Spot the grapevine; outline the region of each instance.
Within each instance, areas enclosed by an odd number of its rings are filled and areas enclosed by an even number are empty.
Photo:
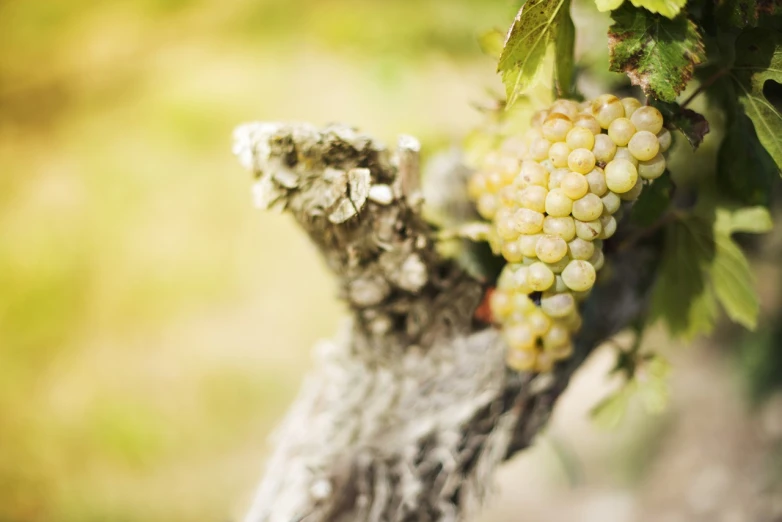
[[[480,215],[491,223],[490,246],[507,261],[488,300],[492,318],[501,328],[507,347],[506,363],[517,371],[549,372],[557,362],[567,359],[573,353],[573,335],[583,326],[578,306],[590,293],[604,264],[603,243],[615,234],[622,211],[622,202],[630,204],[638,198],[645,187],[663,174],[666,168],[665,153],[671,145],[671,134],[663,125],[663,115],[653,106],[644,106],[635,98],[620,98],[607,94],[587,102],[559,99],[548,108],[535,113],[523,138],[516,136],[506,139],[498,150],[488,155],[469,181],[468,192]]]

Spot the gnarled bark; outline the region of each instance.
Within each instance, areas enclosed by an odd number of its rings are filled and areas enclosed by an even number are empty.
[[[317,245],[337,279],[353,314],[338,338],[318,346],[319,369],[306,379],[300,394],[276,434],[276,446],[245,522],[428,521],[465,520],[487,495],[496,466],[530,444],[550,416],[553,407],[575,369],[598,344],[635,319],[642,312],[653,253],[643,247],[612,255],[613,276],[598,285],[583,309],[585,327],[577,340],[575,356],[548,375],[519,374],[505,369],[502,341],[495,330],[475,321],[474,312],[485,291],[485,285],[436,252],[432,228],[421,216],[417,140],[402,136],[395,153],[347,126],[333,126],[320,130],[308,125],[255,123],[237,129],[235,152],[256,178],[254,189],[258,206],[288,211]]]

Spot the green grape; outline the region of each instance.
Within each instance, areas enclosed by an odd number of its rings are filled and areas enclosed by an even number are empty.
[[[483,193],[476,202],[476,207],[479,214],[485,219],[490,220],[494,218],[499,206],[499,202],[497,197],[489,193]]]
[[[575,310],[575,300],[570,293],[561,293],[557,294],[546,292],[541,297],[540,307],[542,311],[551,317],[556,318],[562,318],[567,316]]]
[[[632,154],[627,147],[618,147],[615,155],[614,156],[614,160],[619,159],[624,159],[628,161],[634,165],[637,169],[638,159],[634,156]]]
[[[497,319],[503,319],[509,317],[513,311],[513,301],[511,293],[500,290],[496,290],[490,295],[489,303],[492,315]]]
[[[604,265],[604,256],[603,252],[601,248],[596,248],[595,252],[593,256],[588,262],[593,266],[596,271],[599,271]]]
[[[482,171],[478,171],[469,177],[467,188],[467,194],[470,199],[477,201],[484,193],[488,192],[486,175]]]
[[[589,186],[589,192],[601,197],[608,192],[604,171],[600,167],[596,167],[585,176]]]
[[[640,195],[643,189],[643,180],[639,177],[636,183],[633,188],[629,191],[625,193],[620,194],[619,197],[624,201],[635,201]]]
[[[604,171],[608,188],[615,193],[620,194],[629,191],[634,187],[638,177],[637,171],[634,165],[630,162],[624,159],[615,159],[607,164]]]
[[[546,211],[545,205],[548,192],[546,188],[536,185],[531,185],[522,190],[519,196],[518,201],[522,207],[542,213]]]
[[[547,355],[551,356],[554,360],[559,361],[564,360],[569,358],[573,355],[574,351],[573,341],[568,342],[568,343],[545,350],[541,355]]]
[[[647,131],[656,134],[662,130],[663,122],[663,117],[659,110],[650,106],[639,107],[631,116],[630,119],[638,131]]]
[[[571,332],[576,332],[580,330],[583,322],[581,316],[576,309],[573,313],[562,319],[558,320],[558,324],[560,324],[566,328]]]
[[[509,241],[517,238],[520,233],[517,227],[517,221],[514,217],[514,214],[512,210],[507,208],[500,208],[495,215],[494,220],[495,228],[500,238],[505,241]]]
[[[527,276],[527,282],[533,291],[542,291],[546,290],[552,286],[554,282],[554,274],[548,266],[541,262],[536,262],[529,266]]]
[[[595,142],[595,137],[591,130],[583,127],[576,126],[569,131],[566,138],[566,143],[572,150],[583,149],[591,150]]]
[[[542,236],[542,234],[525,234],[527,235],[522,235],[519,239],[520,248],[523,256],[531,258],[536,256],[536,247],[537,243]]]
[[[557,113],[563,114],[567,116],[572,121],[578,114],[580,109],[578,103],[571,100],[563,99],[559,99],[554,101],[551,107],[550,111],[552,114]]]
[[[571,259],[578,260],[588,260],[592,257],[595,247],[593,240],[584,239],[580,236],[567,243],[567,253]],[[583,222],[576,222],[576,229],[578,235],[579,226]]]
[[[572,215],[575,219],[582,221],[591,221],[599,218],[603,211],[603,204],[601,198],[593,194],[589,193],[577,200],[575,200],[573,204]]]
[[[549,191],[546,197],[545,204],[545,211],[549,216],[558,217],[562,217],[569,216],[572,210],[573,200],[568,197],[561,188],[556,188]]]
[[[509,347],[513,350],[529,350],[533,349],[537,340],[537,336],[533,333],[532,329],[529,325],[522,322],[506,326],[503,330],[503,336]]]
[[[544,233],[558,236],[565,240],[566,242],[572,240],[575,236],[575,224],[572,217],[560,217],[546,216],[543,222],[543,229]]]
[[[514,277],[519,269],[523,267],[517,263],[508,263],[502,270],[498,279],[497,286],[498,289],[509,291],[515,289]]]
[[[537,257],[542,261],[548,263],[555,263],[561,260],[567,254],[568,248],[568,244],[561,237],[550,235],[544,235],[537,241],[536,251]]]
[[[571,332],[558,321],[550,326],[549,330],[542,337],[543,346],[544,350],[550,351],[551,350],[571,343]]]
[[[510,349],[506,351],[505,358],[506,365],[510,368],[516,371],[521,372],[531,371],[536,368],[537,360],[537,355],[535,351],[527,350]]]
[[[657,137],[660,145],[660,152],[663,153],[667,151],[670,147],[672,142],[672,137],[670,132],[666,129],[662,129],[661,131],[657,133]]]
[[[592,150],[595,157],[598,162],[607,163],[613,159],[617,150],[616,144],[611,139],[608,135],[602,134],[595,135],[595,143]]]
[[[592,114],[603,129],[607,129],[612,121],[625,116],[624,108],[620,100],[614,95],[607,94],[600,96],[593,101],[591,107]]]
[[[635,111],[642,106],[641,102],[634,98],[630,97],[626,97],[621,100],[621,102],[625,111],[625,117],[629,119]]]
[[[549,150],[551,146],[551,142],[542,137],[536,139],[530,143],[528,154],[529,154],[532,160],[538,161],[542,161],[548,157]]]
[[[603,203],[605,212],[611,214],[615,214],[619,209],[621,205],[621,200],[619,196],[615,193],[610,191],[605,195],[601,199]]]
[[[524,256],[521,251],[520,245],[518,240],[514,241],[509,241],[504,243],[501,250],[502,255],[508,262],[513,263],[518,263],[522,261]]]
[[[602,227],[602,232],[599,239],[608,239],[613,236],[616,231],[617,227],[617,222],[615,217],[611,215],[602,215],[599,220]]]
[[[626,146],[635,133],[636,131],[635,127],[629,119],[625,118],[618,118],[612,121],[608,129],[608,135],[617,146]]]
[[[553,263],[547,263],[548,268],[555,274],[561,274],[561,273],[570,261],[569,255],[568,257],[567,255],[558,261]]]
[[[543,312],[536,308],[536,310],[530,313],[527,317],[527,322],[536,336],[543,336],[551,328],[552,322],[550,318]]]
[[[508,239],[514,239],[520,234],[534,234],[539,232],[543,229],[544,219],[544,214],[528,209],[523,208],[516,211],[512,216],[513,222],[513,226],[517,233],[515,237],[511,237]]]
[[[594,154],[588,149],[581,148],[571,151],[567,159],[567,166],[573,171],[584,175],[590,172],[595,168],[596,160]]]
[[[595,136],[601,134],[601,129],[600,125],[596,119],[592,116],[588,114],[580,114],[575,118],[574,123],[575,127],[582,128],[589,130]]]
[[[547,189],[549,174],[547,170],[537,162],[527,160],[522,163],[520,173],[517,179],[523,189],[530,186],[540,186]]]
[[[526,255],[522,261],[523,266],[528,266],[538,261],[537,257],[533,256],[531,257],[527,256]]]
[[[573,124],[569,117],[560,113],[551,113],[543,123],[541,127],[542,136],[553,143],[556,142],[564,142],[569,131],[573,128]]]
[[[640,161],[646,161],[650,160],[656,156],[659,150],[659,142],[656,135],[648,131],[638,131],[632,138],[628,144],[628,149],[633,156]]]
[[[556,142],[551,145],[548,157],[556,168],[568,167],[568,157],[571,151],[565,142]]]
[[[664,172],[666,168],[666,160],[660,151],[656,156],[650,160],[640,162],[637,168],[639,176],[644,179],[651,180],[659,178]]]
[[[553,293],[561,293],[570,291],[568,287],[567,287],[562,279],[561,275],[561,271],[556,275],[554,284],[550,290]],[[564,270],[564,265],[561,269]]]
[[[557,168],[551,172],[549,179],[549,186],[548,184],[549,191],[560,187],[561,181],[563,177],[570,173],[570,170],[566,168]]]
[[[560,184],[560,188],[565,195],[572,200],[576,200],[581,198],[587,194],[589,190],[589,183],[584,175],[576,172],[570,172],[561,179]]]
[[[602,233],[602,225],[598,218],[594,220],[586,221],[575,220],[575,226],[577,238],[587,241],[592,241],[600,237]]]
[[[596,273],[595,269],[588,261],[580,260],[572,260],[562,272],[563,281],[570,289],[578,292],[589,291],[593,286],[596,279]]]

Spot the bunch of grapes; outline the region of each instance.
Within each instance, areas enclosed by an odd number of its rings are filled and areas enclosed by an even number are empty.
[[[570,100],[556,100],[549,109],[535,113],[526,136],[507,139],[499,150],[486,159],[484,168],[474,174],[469,182],[468,191],[480,215],[492,223],[491,247],[507,261],[489,301],[493,320],[500,325],[508,347],[506,364],[519,371],[548,372],[557,361],[568,358],[573,352],[572,335],[582,327],[578,304],[589,294],[604,263],[603,242],[615,233],[623,201],[631,202],[638,198],[644,186],[664,173],[667,164],[663,154],[670,146],[672,136],[663,126],[663,117],[655,107],[641,105],[635,98],[620,99],[612,95],[602,95],[593,101],[580,103]]]

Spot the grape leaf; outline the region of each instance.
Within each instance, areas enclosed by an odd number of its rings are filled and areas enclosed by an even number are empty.
[[[759,141],[752,123],[746,115],[741,113],[736,115],[726,128],[725,135],[719,149],[718,154],[716,180],[723,193],[728,194],[737,200],[747,204],[753,204],[768,205],[772,194],[772,187],[777,177],[777,166]]]
[[[716,253],[710,268],[710,273],[716,295],[727,314],[732,320],[751,330],[756,328],[759,305],[755,287],[755,281],[748,262],[741,249],[729,235],[717,234],[715,237]]]
[[[641,87],[646,95],[664,101],[673,102],[692,77],[695,66],[705,60],[704,45],[696,25],[683,15],[679,16],[672,20],[651,13],[644,9],[635,8],[625,5],[612,13],[614,23],[609,30],[610,69],[615,72],[625,72],[633,84]]]
[[[703,141],[705,136],[710,130],[709,124],[704,116],[688,108],[682,108],[676,103],[669,103],[657,101],[652,103],[663,115],[667,127],[677,130],[683,134],[695,151]]]
[[[559,27],[556,38],[556,48],[555,77],[557,92],[558,96],[562,98],[572,98],[575,96],[574,87],[574,60],[575,38],[575,27],[569,12],[570,0],[567,0],[560,13],[559,18]]]
[[[765,207],[759,206],[745,207],[735,209],[730,209],[725,207],[718,208],[716,212],[715,230],[720,234],[747,233],[765,233],[770,231],[773,227],[773,222],[770,213]]]
[[[707,271],[715,252],[712,228],[710,224],[699,216],[688,215],[675,221],[667,227],[663,258],[652,295],[651,316],[665,321],[671,334],[688,339],[712,331],[718,312],[716,299],[707,279]]]
[[[760,142],[775,162],[778,168],[782,170],[782,142],[779,138],[782,133],[782,115],[767,99],[763,91],[766,82],[771,81],[782,82],[782,36],[779,32],[765,29],[750,29],[742,32],[736,40],[736,60],[730,73],[737,88],[739,100],[747,115],[752,121]]]
[[[624,0],[595,0],[595,3],[599,11],[602,12],[612,11],[616,9],[621,6]]]
[[[722,0],[718,4],[715,10],[715,16],[720,26],[726,30],[730,30],[741,29],[747,27],[757,27],[770,25],[771,17],[782,15],[782,3],[775,0]]]
[[[669,18],[675,17],[686,4],[687,0],[631,0],[632,4],[637,7],[642,7],[653,13],[658,13]],[[614,10],[621,6],[624,0],[595,0],[598,10],[602,12]]]
[[[508,33],[498,65],[506,90],[508,105],[512,105],[531,84],[542,64],[546,54],[547,47],[556,40],[563,8],[570,6],[567,0],[528,0],[519,11]]]
[[[661,177],[656,180],[649,186],[645,187],[632,209],[631,218],[634,223],[642,227],[648,227],[654,224],[665,212],[669,207],[673,185],[670,178],[670,173],[666,171]]]

